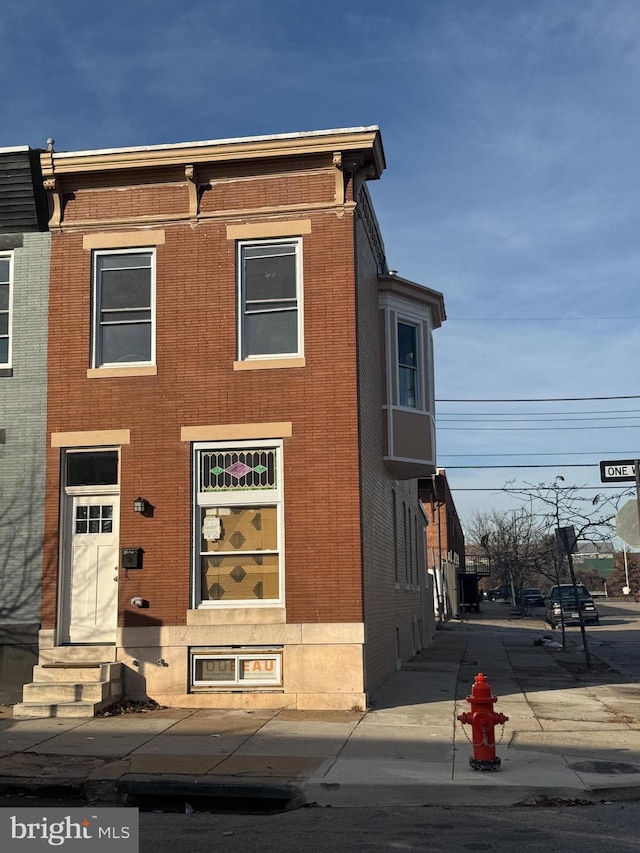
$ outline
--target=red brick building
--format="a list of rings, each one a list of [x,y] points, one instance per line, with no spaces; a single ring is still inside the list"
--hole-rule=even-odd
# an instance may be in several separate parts
[[[385,164],[379,129],[371,127],[138,148],[73,152],[42,152],[42,167],[51,205],[51,249],[46,520],[40,665],[104,665],[105,701],[119,694],[181,706],[337,708],[365,706],[368,693],[427,641],[433,628],[432,597],[425,568],[424,516],[417,503],[417,478],[435,471],[431,332],[445,319],[442,294],[389,273],[366,182],[381,177]]]
[[[420,479],[418,491],[419,497],[425,509],[429,522],[426,533],[428,567],[434,579],[435,609],[437,615],[442,621],[459,613],[460,593],[457,573],[465,573],[465,543],[463,531],[444,469],[438,469],[436,473],[428,478]]]

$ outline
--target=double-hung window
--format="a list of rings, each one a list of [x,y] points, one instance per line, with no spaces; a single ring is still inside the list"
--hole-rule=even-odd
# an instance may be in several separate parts
[[[194,576],[194,606],[260,606],[280,604],[283,598],[282,519],[282,449],[281,441],[258,445],[242,442],[212,445],[198,443],[194,447],[194,545],[195,564]]]
[[[93,259],[93,324],[92,359],[93,367],[153,364],[155,360],[155,332],[154,328],[155,300],[155,253],[153,249],[136,249],[131,251],[95,252]]]
[[[9,367],[11,363],[11,328],[12,286],[13,258],[11,254],[0,254],[0,367]]]
[[[397,326],[398,380],[398,405],[413,408],[420,408],[419,355],[419,331],[417,325],[398,321]]]
[[[238,243],[238,339],[239,359],[286,357],[303,355],[302,309],[301,239],[286,239],[281,240],[242,242]]]

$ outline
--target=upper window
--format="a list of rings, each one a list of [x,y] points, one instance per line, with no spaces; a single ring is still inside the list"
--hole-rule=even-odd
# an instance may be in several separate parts
[[[238,344],[240,360],[258,358],[302,355],[302,303],[301,240],[241,242],[238,248],[238,261],[239,275]]]
[[[214,446],[196,445],[194,463],[194,555],[195,559],[194,574],[195,605],[252,606],[281,604],[283,591],[282,550],[282,477],[281,444],[254,446],[240,442]]]
[[[418,352],[419,340],[418,327],[404,322],[397,323],[398,379],[398,405],[414,408],[418,408],[420,404],[419,395],[419,374],[418,370],[419,358]]]
[[[0,366],[8,366],[11,362],[11,318],[12,296],[12,254],[0,254]]]
[[[155,254],[153,250],[134,249],[130,251],[108,252],[95,252],[94,257],[93,321],[93,366],[121,366],[129,364],[153,364],[155,359],[154,311],[155,295]]]

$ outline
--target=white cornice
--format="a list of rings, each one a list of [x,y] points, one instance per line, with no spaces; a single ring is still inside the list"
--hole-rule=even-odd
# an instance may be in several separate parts
[[[176,166],[227,161],[300,155],[308,155],[350,151],[367,153],[366,160],[374,165],[374,173],[370,177],[379,177],[386,166],[379,128],[374,126],[304,132],[264,136],[244,137],[174,144],[67,152],[44,152],[41,158],[44,175],[58,175],[140,168]]]
[[[400,277],[393,274],[378,276],[378,284],[379,292],[386,292],[395,294],[427,304],[432,308],[432,319],[434,328],[438,328],[446,319],[446,315],[443,294],[425,286]]]

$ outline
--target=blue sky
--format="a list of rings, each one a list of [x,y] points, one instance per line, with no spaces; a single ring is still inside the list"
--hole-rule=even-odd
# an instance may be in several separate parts
[[[4,99],[0,145],[44,147],[51,136],[59,150],[130,146],[378,124],[382,132],[388,167],[380,182],[370,185],[391,266],[401,275],[444,292],[448,320],[436,334],[437,397],[441,400],[506,400],[502,403],[438,403],[438,450],[463,520],[476,511],[515,505],[500,489],[506,481],[538,483],[562,474],[566,482],[600,489],[598,460],[639,457],[640,399],[570,400],[565,398],[632,397],[638,394],[640,228],[640,5],[634,0],[354,0],[306,3],[301,0],[114,0],[101,4],[80,0],[25,0],[3,3],[0,12],[0,82]],[[554,467],[477,469],[463,466],[535,464]],[[508,402],[518,398],[555,398],[548,402]]]

